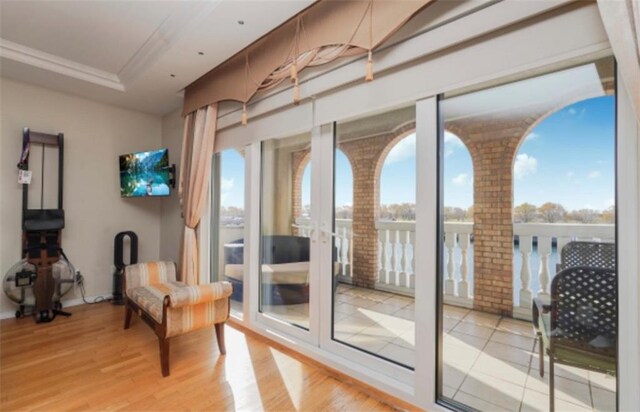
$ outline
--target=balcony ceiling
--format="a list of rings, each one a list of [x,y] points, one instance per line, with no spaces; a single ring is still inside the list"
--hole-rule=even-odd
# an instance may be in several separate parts
[[[444,101],[443,108],[447,121],[469,121],[473,122],[499,119],[504,120],[515,120],[538,115],[556,110],[563,106],[583,99],[601,96],[605,94],[600,74],[594,62],[560,71],[495,87],[464,95],[457,96]]]
[[[156,1],[52,2],[20,0],[0,2],[0,68],[3,77],[85,97],[99,101],[158,115],[162,115],[181,106],[184,87],[234,54],[311,4],[315,0],[247,1],[222,0],[200,1]]]

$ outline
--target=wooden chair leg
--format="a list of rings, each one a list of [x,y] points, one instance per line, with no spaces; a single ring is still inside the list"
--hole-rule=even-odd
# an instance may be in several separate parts
[[[160,358],[162,373],[163,377],[169,376],[170,372],[169,360],[170,352],[170,338],[164,338],[159,336],[158,338],[159,340]]]
[[[226,354],[225,342],[224,333],[224,322],[220,323],[215,324],[216,337],[217,339],[219,349],[221,354],[224,355]]]
[[[550,356],[549,375],[550,385],[549,385],[550,407],[550,412],[554,412],[555,410],[555,403],[554,370],[554,363],[553,358],[554,357]]]
[[[125,309],[125,315],[124,328],[125,330],[129,328],[130,326],[132,314],[132,309],[128,306],[126,306]]]

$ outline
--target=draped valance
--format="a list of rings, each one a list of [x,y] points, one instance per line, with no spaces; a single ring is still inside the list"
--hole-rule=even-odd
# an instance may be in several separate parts
[[[380,45],[416,13],[433,0],[319,0],[307,9],[283,24],[245,49],[210,71],[188,86],[185,91],[183,111],[184,115],[213,103],[230,100],[246,103],[256,92],[274,87],[288,77],[297,84],[297,72],[309,66],[324,64],[343,56],[369,53],[369,60],[367,80],[371,80],[371,51]]]

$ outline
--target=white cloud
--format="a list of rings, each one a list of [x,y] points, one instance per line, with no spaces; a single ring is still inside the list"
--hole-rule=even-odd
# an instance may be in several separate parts
[[[416,143],[415,134],[413,134],[401,140],[392,148],[384,162],[388,164],[400,162],[410,158],[415,157],[416,151]]]
[[[234,186],[234,180],[233,178],[229,179],[221,178],[221,182],[220,187],[222,192],[231,190]]]
[[[615,198],[608,198],[610,199],[606,199],[604,203],[604,207],[605,209],[615,205]]]
[[[514,174],[517,179],[521,179],[525,177],[537,173],[537,159],[524,153],[517,155],[516,160],[514,167]]]
[[[575,176],[575,172],[573,171],[569,171],[566,173],[566,177],[569,179],[573,179]]]
[[[529,133],[525,139],[526,140],[533,140],[538,139],[541,135],[538,133],[533,132]]]
[[[464,146],[463,142],[454,134],[449,132],[445,130],[444,135],[444,151],[445,157],[449,157],[451,155],[459,148],[463,148]]]
[[[470,181],[469,175],[465,173],[461,173],[452,179],[452,183],[455,185],[460,186],[466,186]]]
[[[595,179],[600,177],[601,175],[601,173],[600,172],[596,170],[597,171],[592,171],[588,173],[587,177],[590,179]]]
[[[569,114],[573,116],[578,115],[579,118],[581,118],[585,115],[586,111],[586,108],[582,108],[578,111],[576,108],[572,107],[570,108],[569,108],[567,112]]]

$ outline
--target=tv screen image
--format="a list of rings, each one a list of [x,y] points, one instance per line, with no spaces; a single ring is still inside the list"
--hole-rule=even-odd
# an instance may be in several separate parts
[[[120,191],[122,197],[170,196],[170,168],[168,160],[168,149],[164,148],[154,151],[140,152],[121,155],[119,159],[120,169]]]

